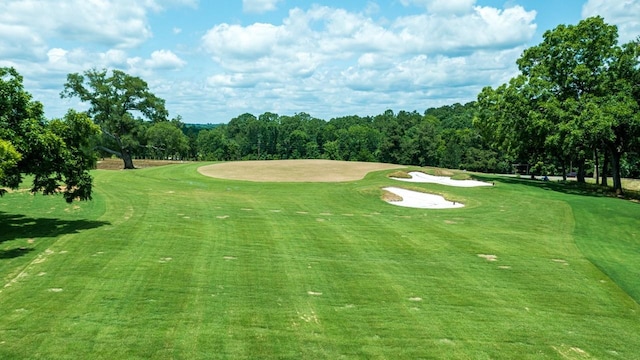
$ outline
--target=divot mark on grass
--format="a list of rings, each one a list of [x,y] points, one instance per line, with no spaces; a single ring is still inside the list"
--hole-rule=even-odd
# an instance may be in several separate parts
[[[486,259],[487,261],[494,262],[498,260],[498,259],[496,255],[488,254],[477,254],[478,257]]]
[[[511,269],[511,266],[500,266],[497,268],[505,270]]]
[[[411,297],[410,296],[409,301],[417,302],[421,302],[423,299],[420,297]]]
[[[552,261],[563,265],[568,266],[569,264],[566,260],[560,259],[552,259]]]
[[[275,213],[279,213],[283,210],[276,209],[272,209],[274,210],[270,210],[270,212]]]
[[[308,212],[304,211],[298,211],[295,213],[303,215],[309,214]]]
[[[313,296],[321,296],[322,294],[322,292],[308,291],[307,294]]]
[[[229,218],[229,215],[224,215],[220,216],[217,216],[217,219],[225,219]]]
[[[160,258],[159,262],[162,263],[166,263],[172,261],[172,258],[170,257],[162,257],[164,258]]]
[[[237,258],[238,257],[230,256],[224,256],[223,259],[228,261],[232,260],[236,260]]]
[[[46,272],[41,272],[36,275],[38,276],[42,276],[46,275]]]
[[[50,292],[58,293],[63,291],[63,289],[61,288],[51,288],[47,290]]]
[[[300,319],[308,323],[312,323],[319,324],[319,320],[315,312],[313,311],[312,310],[310,314],[302,314],[298,312]]]
[[[580,348],[572,346],[568,346],[564,344],[558,347],[553,345],[552,348],[558,352],[563,358],[572,359],[587,359],[592,358],[586,351]]]
[[[253,209],[249,208],[242,208],[241,211],[253,211]]]

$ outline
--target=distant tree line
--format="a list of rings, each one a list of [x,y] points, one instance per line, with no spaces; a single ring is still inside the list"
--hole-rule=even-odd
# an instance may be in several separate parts
[[[510,170],[510,163],[488,147],[472,124],[476,111],[475,102],[463,105],[459,104],[428,109],[424,113],[401,111],[395,114],[391,109],[375,116],[362,117],[354,115],[334,118],[327,121],[313,117],[305,112],[292,115],[280,115],[268,112],[257,116],[246,113],[232,119],[227,123],[211,129],[205,129],[190,135],[195,136],[195,154],[198,160],[226,161],[231,160],[308,159],[326,159],[352,161],[381,162],[423,166],[433,166],[489,172]]]

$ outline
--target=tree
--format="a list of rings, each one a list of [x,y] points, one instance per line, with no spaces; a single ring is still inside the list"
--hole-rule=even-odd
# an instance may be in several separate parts
[[[529,153],[530,164],[542,162],[551,155],[564,165],[569,161],[578,165],[578,181],[584,181],[587,160],[593,155],[597,160],[597,153],[609,153],[613,174],[615,192],[622,193],[620,177],[620,160],[640,135],[638,88],[640,53],[637,41],[621,47],[617,45],[617,27],[605,23],[600,16],[582,20],[576,25],[561,25],[550,31],[545,32],[542,43],[526,50],[517,62],[521,74],[496,90],[486,88],[479,96],[481,111],[478,123],[485,131],[490,130],[500,143],[511,145],[520,150],[520,155]]]
[[[99,125],[103,134],[109,139],[100,148],[123,159],[125,169],[134,169],[131,153],[140,145],[140,140],[135,134],[136,128],[140,126],[143,118],[155,122],[166,121],[168,116],[164,100],[151,93],[146,82],[137,77],[131,76],[119,70],[113,70],[109,77],[107,70],[100,71],[93,69],[87,71],[83,74],[74,73],[67,75],[67,81],[61,94],[61,98],[71,98],[76,97],[89,104],[88,114],[93,117],[94,122]],[[114,148],[107,146],[112,141]],[[143,116],[137,118],[137,114]]]
[[[173,159],[181,159],[188,150],[189,148],[189,141],[186,135],[180,130],[175,122],[156,122],[146,132],[147,144],[158,159],[159,158],[166,159],[170,157]]]
[[[62,119],[45,122],[42,104],[33,100],[30,94],[24,90],[22,83],[23,79],[14,68],[0,68],[0,186],[15,189],[22,183],[25,175],[33,175],[32,193],[41,192],[46,195],[58,193],[62,193],[67,202],[71,202],[75,199],[86,200],[91,199],[92,179],[88,172],[95,163],[93,152],[88,150],[90,141],[99,133],[99,129],[90,121],[86,114],[71,111]]]
[[[16,166],[17,167],[21,157],[20,153],[18,153],[14,146],[8,141],[0,139],[0,180],[5,177],[5,173],[15,171]],[[7,190],[0,188],[0,196],[4,195]]]

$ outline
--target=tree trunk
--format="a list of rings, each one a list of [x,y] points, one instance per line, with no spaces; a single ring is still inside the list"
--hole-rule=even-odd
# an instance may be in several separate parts
[[[607,180],[609,169],[609,162],[608,151],[605,147],[603,157],[603,162],[601,176],[601,185],[606,187],[607,185],[608,187],[608,178]]]
[[[135,169],[132,159],[131,155],[130,154],[126,149],[122,149],[122,151],[121,156],[124,163],[124,169]]]
[[[615,150],[611,150],[611,162],[612,174],[613,186],[615,191],[617,195],[622,195],[623,193],[621,182],[620,163],[621,157],[621,153]]]
[[[580,183],[586,183],[585,174],[585,161],[584,159],[580,159],[578,162],[578,170],[576,175],[577,177],[577,182]]]
[[[566,181],[567,180],[567,176],[566,165],[564,161],[562,161],[562,175],[563,181]]]
[[[599,184],[600,176],[600,171],[599,166],[600,166],[599,162],[599,158],[598,149],[596,148],[594,148],[594,154],[595,166],[594,170],[595,182],[597,184]]]

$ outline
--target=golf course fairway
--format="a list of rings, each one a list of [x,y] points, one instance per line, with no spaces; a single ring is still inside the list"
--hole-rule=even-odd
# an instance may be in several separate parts
[[[388,178],[393,169],[370,171],[363,179],[335,182],[279,182],[221,179],[200,174],[201,163],[189,163],[125,171],[94,170],[94,200],[67,204],[61,197],[33,195],[26,191],[9,192],[0,201],[0,359],[540,359],[632,359],[640,356],[640,205],[634,202],[575,191],[575,187],[488,175],[475,177],[496,186],[461,188],[438,184],[404,183]],[[382,200],[383,188],[390,186],[430,192],[464,204],[464,208],[431,210],[393,206]]]

